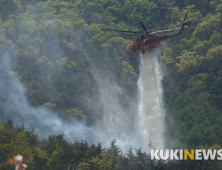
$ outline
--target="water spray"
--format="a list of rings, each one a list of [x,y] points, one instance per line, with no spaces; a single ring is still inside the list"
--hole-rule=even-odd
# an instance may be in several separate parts
[[[141,120],[140,121],[140,129],[142,130],[142,134],[144,137],[144,139],[148,145],[150,149],[164,148],[164,112],[162,100],[162,91],[161,82],[162,76],[159,65],[158,60],[159,55],[160,51],[158,49],[156,50],[150,50],[145,52],[147,53],[143,54],[140,54],[141,61],[140,72],[140,76],[138,82],[139,91],[140,95],[139,113],[138,113]]]

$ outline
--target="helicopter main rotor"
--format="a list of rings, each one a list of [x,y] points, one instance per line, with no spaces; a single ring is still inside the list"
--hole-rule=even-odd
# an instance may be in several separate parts
[[[152,36],[157,33],[167,32],[170,31],[178,29],[181,29],[181,27],[169,29],[167,30],[163,30],[154,32],[150,32],[144,25],[142,21],[141,20],[140,24],[144,31],[145,32],[133,31],[128,31],[113,29],[104,29],[110,31],[123,32],[127,33],[131,33],[133,34],[123,35],[126,36],[131,36],[140,35],[142,37],[147,37]],[[187,17],[188,13],[188,11],[185,15],[184,19],[182,20],[178,20],[182,23],[186,25],[191,26],[189,25],[193,22],[188,21],[185,21]]]

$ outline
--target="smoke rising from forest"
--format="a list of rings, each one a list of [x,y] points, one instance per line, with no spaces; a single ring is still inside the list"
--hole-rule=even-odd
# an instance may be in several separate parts
[[[12,119],[16,125],[28,127],[33,126],[40,137],[45,138],[52,134],[59,134],[64,133],[67,139],[72,142],[75,140],[85,140],[91,144],[101,142],[104,146],[108,146],[113,139],[116,139],[116,143],[123,151],[127,151],[131,145],[132,148],[138,148],[140,145],[144,151],[149,151],[149,148],[164,148],[163,129],[163,112],[161,109],[161,95],[162,95],[160,82],[161,78],[160,72],[158,68],[158,63],[156,60],[157,52],[153,51],[147,51],[146,55],[141,55],[141,64],[140,77],[138,83],[140,95],[139,115],[131,115],[121,104],[122,96],[126,95],[121,87],[117,83],[116,77],[110,68],[108,66],[105,72],[100,72],[95,68],[99,67],[93,59],[86,57],[92,68],[96,69],[92,73],[99,90],[99,99],[95,103],[101,108],[101,112],[96,115],[97,119],[96,123],[92,126],[88,126],[82,121],[78,121],[74,119],[70,122],[66,122],[60,118],[57,113],[44,107],[33,107],[28,103],[26,95],[26,89],[19,79],[11,74],[11,56],[8,54],[2,54],[0,69],[1,69],[0,77],[2,90],[1,93],[6,100],[1,107],[4,111],[4,113],[11,113],[8,115],[6,114],[1,117],[4,119]],[[127,104],[133,105],[137,105],[132,99],[126,98]]]
[[[137,117],[132,118],[132,117],[128,111],[122,107],[121,102],[121,96],[125,95],[123,90],[115,81],[115,76],[110,72],[106,74],[95,72],[93,76],[98,84],[99,88],[100,97],[99,102],[102,107],[102,112],[101,119],[97,120],[96,127],[97,137],[101,142],[107,146],[109,142],[115,138],[119,147],[120,145],[122,149],[125,150],[129,149],[129,146],[132,146],[134,148],[140,146],[145,150],[146,145],[142,146],[138,133],[140,130],[138,127],[139,122]],[[130,102],[129,98],[126,102]]]
[[[8,54],[2,54],[0,69],[1,70],[0,77],[0,84],[2,88],[1,95],[4,95],[6,101],[1,107],[4,111],[4,113],[10,113],[10,114],[2,116],[3,119],[12,119],[17,126],[25,125],[25,127],[33,126],[40,137],[47,138],[51,134],[59,134],[64,133],[67,139],[72,142],[75,140],[85,140],[91,144],[101,142],[104,146],[108,146],[113,139],[116,139],[118,145],[124,151],[128,150],[131,145],[134,148],[141,146],[142,148],[146,148],[148,144],[141,145],[141,137],[138,135],[141,129],[137,128],[139,123],[137,118],[131,120],[128,113],[123,109],[119,103],[120,102],[117,96],[122,95],[123,91],[115,82],[115,76],[110,72],[107,74],[96,72],[94,74],[95,81],[98,83],[100,95],[100,100],[98,101],[98,105],[102,105],[102,115],[98,115],[98,119],[96,125],[92,127],[87,127],[84,122],[72,120],[72,123],[68,123],[59,118],[56,112],[43,107],[34,107],[29,105],[26,96],[26,90],[20,80],[16,79],[13,75],[9,75],[11,72],[11,56]]]
[[[137,108],[138,104],[135,99],[130,98],[125,92],[123,88],[119,86],[117,77],[114,70],[115,66],[112,60],[108,59],[109,57],[105,53],[99,55],[104,55],[105,60],[102,67],[100,62],[101,58],[97,59],[85,49],[85,44],[80,43],[82,38],[82,34],[83,33],[79,32],[78,41],[78,45],[82,52],[86,55],[85,58],[88,62],[92,71],[92,75],[98,87],[98,97],[96,103],[101,109],[101,111],[95,115],[97,119],[93,130],[95,135],[94,137],[97,142],[101,142],[105,146],[109,146],[110,142],[114,139],[116,139],[116,143],[123,151],[127,151],[130,147],[135,148],[142,147],[143,150],[149,151],[147,143],[144,143],[141,136],[141,129],[138,128],[140,123],[138,117],[137,113],[135,114],[129,112],[129,109],[124,107],[123,100],[124,100],[126,106],[129,106],[133,108]],[[92,44],[88,44],[89,49],[95,49]],[[100,69],[104,71],[100,71]]]
[[[119,147],[125,152],[129,147],[136,148],[140,147],[140,138],[138,135],[138,119],[135,115],[131,116],[129,112],[120,104],[123,96],[125,96],[125,102],[129,105],[137,105],[134,99],[127,98],[120,86],[117,85],[116,75],[113,72],[113,63],[107,61],[103,69],[104,72],[99,71],[99,67],[101,71],[101,61],[95,57],[97,56],[88,53],[93,51],[94,47],[91,43],[82,44],[83,38],[82,27],[78,33],[78,42],[75,44],[77,49],[79,49],[77,56],[80,60],[79,65],[81,67],[87,65],[87,62],[92,71],[92,75],[99,90],[98,98],[94,97],[95,101],[93,101],[94,106],[99,108],[97,113],[91,116],[96,116],[96,121],[93,125],[87,126],[85,122],[80,120],[77,120],[73,118],[68,121],[64,119],[60,118],[59,114],[52,109],[40,106],[35,106],[30,105],[27,95],[28,94],[27,89],[18,77],[17,73],[13,70],[12,65],[19,65],[15,60],[13,54],[1,53],[1,60],[0,65],[1,71],[0,75],[1,81],[1,91],[0,96],[5,101],[1,105],[1,109],[2,113],[1,117],[4,121],[9,119],[13,120],[15,126],[20,126],[24,125],[26,128],[33,126],[40,137],[45,138],[52,134],[59,134],[64,133],[66,138],[71,142],[78,140],[85,140],[90,144],[101,142],[103,146],[108,147],[111,141],[115,138]],[[49,59],[54,63],[64,55],[64,49],[60,48],[53,37],[56,37],[56,33],[52,31],[52,39],[47,39],[50,41],[45,46],[47,50]],[[55,88],[51,82],[53,76],[50,72],[46,72],[44,67],[40,66],[40,75],[44,75],[47,79],[46,82],[51,89]],[[34,59],[36,57],[33,50],[28,57]],[[25,71],[29,74],[26,70],[26,68],[21,69]],[[55,23],[52,28],[56,27]],[[147,145],[141,147],[145,148]],[[53,58],[54,55],[57,58]]]
[[[33,126],[40,137],[45,138],[52,134],[59,134],[64,133],[66,138],[72,142],[75,140],[85,140],[91,144],[101,142],[106,148],[114,138],[116,143],[125,152],[129,147],[136,148],[140,147],[147,152],[149,148],[143,132],[148,127],[140,125],[143,118],[141,114],[145,114],[145,112],[138,115],[136,111],[130,111],[138,108],[138,96],[129,97],[125,90],[119,85],[117,76],[115,70],[115,65],[111,55],[97,50],[94,44],[88,41],[84,23],[76,32],[72,33],[71,29],[66,30],[59,20],[50,19],[41,23],[46,32],[42,35],[45,39],[36,38],[34,39],[21,37],[20,48],[15,52],[20,51],[21,53],[18,60],[15,60],[15,54],[2,53],[0,67],[1,71],[0,76],[1,84],[0,96],[4,102],[0,104],[0,108],[2,112],[1,118],[4,120],[12,119],[15,125],[28,127]],[[79,107],[77,106],[80,102],[75,99],[81,95],[92,101],[90,104],[94,105],[95,110],[91,111],[90,108],[83,113],[88,114],[90,118],[93,117],[93,123],[89,125],[85,121],[72,118],[69,120],[61,118],[63,113],[59,113],[50,108],[39,106],[38,99],[31,103],[28,96],[31,91],[35,91],[35,86],[41,85],[40,89],[51,97],[45,99],[52,104],[57,103],[65,96],[63,102],[68,100],[71,95],[66,98],[68,90],[61,91],[65,87],[59,88],[58,82],[69,79],[70,89],[75,89],[76,86],[85,86],[74,90],[72,99],[75,103],[75,105],[70,102],[68,107],[78,108],[79,110],[84,109],[85,105]],[[36,21],[33,18],[18,16],[18,23],[24,23],[24,27],[32,36],[35,32],[34,27],[29,26],[30,21]],[[74,71],[60,71],[58,61],[63,64],[75,63],[79,67]],[[89,86],[81,79],[85,78],[94,80],[95,85],[93,91],[91,88],[92,82]],[[20,29],[16,32],[19,36],[24,34],[24,29]],[[21,63],[15,63],[18,61],[24,64],[14,72],[16,67]],[[31,90],[24,85],[34,84]],[[19,81],[20,73],[26,77]],[[36,66],[30,69],[30,63],[34,63]],[[50,90],[59,94],[53,95],[49,92]],[[81,74],[85,71],[92,75]],[[34,70],[35,75],[28,72]],[[29,69],[24,68],[20,68],[26,65]],[[33,98],[40,95],[33,94]],[[64,38],[63,33],[69,38]],[[33,12],[39,13],[37,9]],[[35,76],[30,79],[29,76]],[[56,78],[60,80],[53,81]],[[39,79],[34,82],[33,79]],[[67,105],[63,104],[61,107]]]
[[[90,138],[93,133],[92,129],[87,127],[82,123],[73,120],[72,124],[68,124],[64,122],[58,117],[57,113],[53,112],[49,109],[42,107],[34,107],[30,106],[25,95],[26,90],[22,83],[11,74],[11,67],[10,63],[11,57],[9,54],[0,54],[2,55],[0,63],[0,78],[1,94],[1,98],[5,98],[5,102],[1,106],[2,112],[7,113],[1,117],[4,119],[12,119],[17,126],[25,125],[25,127],[29,127],[30,125],[34,126],[35,130],[37,131],[39,136],[43,138],[47,138],[51,134],[60,134],[65,133],[67,139],[72,140],[79,140],[84,139],[91,142]]]

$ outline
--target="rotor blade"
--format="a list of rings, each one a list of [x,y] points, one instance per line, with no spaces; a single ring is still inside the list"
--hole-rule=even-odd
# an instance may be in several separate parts
[[[103,29],[105,30],[112,31],[123,32],[136,33],[142,33],[144,32],[131,31],[125,31],[121,30],[109,29]]]
[[[187,12],[184,18],[184,22],[185,21],[188,14],[188,12]]]
[[[178,21],[183,22],[182,20],[178,20]]]
[[[147,30],[143,23],[144,22],[140,22],[140,24],[142,27],[145,32]]]
[[[176,28],[174,28],[166,30],[156,31],[157,32],[152,32],[149,34],[153,34],[158,33],[171,31],[176,30],[182,28],[180,27]]]
[[[156,33],[162,32],[166,32],[174,30],[180,29],[180,27],[176,28],[174,28],[166,30],[156,31]]]
[[[186,23],[191,24],[193,22],[188,22]]]

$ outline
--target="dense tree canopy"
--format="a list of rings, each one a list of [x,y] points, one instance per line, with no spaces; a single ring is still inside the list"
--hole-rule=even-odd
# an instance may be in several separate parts
[[[139,60],[131,60],[127,58],[116,62],[122,55],[126,45],[134,41],[134,39],[123,37],[121,33],[104,31],[104,28],[119,29],[137,31],[141,29],[138,21],[143,21],[149,30],[167,29],[180,26],[179,20],[189,11],[188,20],[193,21],[192,26],[184,31],[182,38],[178,37],[169,40],[168,47],[164,49],[161,61],[161,65],[165,73],[163,79],[164,101],[166,110],[165,123],[166,127],[165,132],[166,144],[167,148],[195,148],[199,146],[206,148],[222,146],[222,134],[220,130],[222,126],[222,44],[222,0],[198,0],[194,1],[162,0],[68,0],[0,0],[0,55],[2,59],[7,52],[11,57],[11,70],[2,80],[7,82],[13,77],[22,82],[27,89],[25,93],[29,104],[34,107],[41,106],[56,111],[60,117],[67,121],[74,119],[87,122],[88,126],[94,124],[103,107],[97,103],[99,99],[99,87],[95,81],[95,75],[110,71],[118,84],[125,91],[121,97],[120,103],[129,113],[130,119],[135,116],[136,105],[127,104],[126,100],[131,99],[133,103],[137,103],[137,83],[139,72]],[[65,140],[64,134],[56,135],[51,135],[46,139],[40,140],[32,128],[28,130],[21,127],[14,128],[11,121],[0,125],[0,148],[1,152],[0,159],[0,169],[7,169],[11,167],[5,163],[12,154],[20,154],[24,156],[25,161],[31,169],[67,169],[72,167],[76,169],[163,169],[168,167],[162,162],[152,162],[149,156],[140,149],[130,149],[126,155],[121,153],[121,148],[115,145],[115,140],[111,142],[110,148],[102,148],[101,143],[90,146],[86,141],[77,141],[71,144]],[[10,117],[21,120],[26,124],[32,121],[27,120],[16,112],[4,107],[9,100],[5,94],[7,87],[1,87],[0,92],[0,117],[5,121]],[[201,167],[206,170],[213,166],[211,162],[201,164],[189,162],[177,165],[169,162],[169,166],[180,168],[194,166]],[[216,163],[215,168],[221,165]]]

